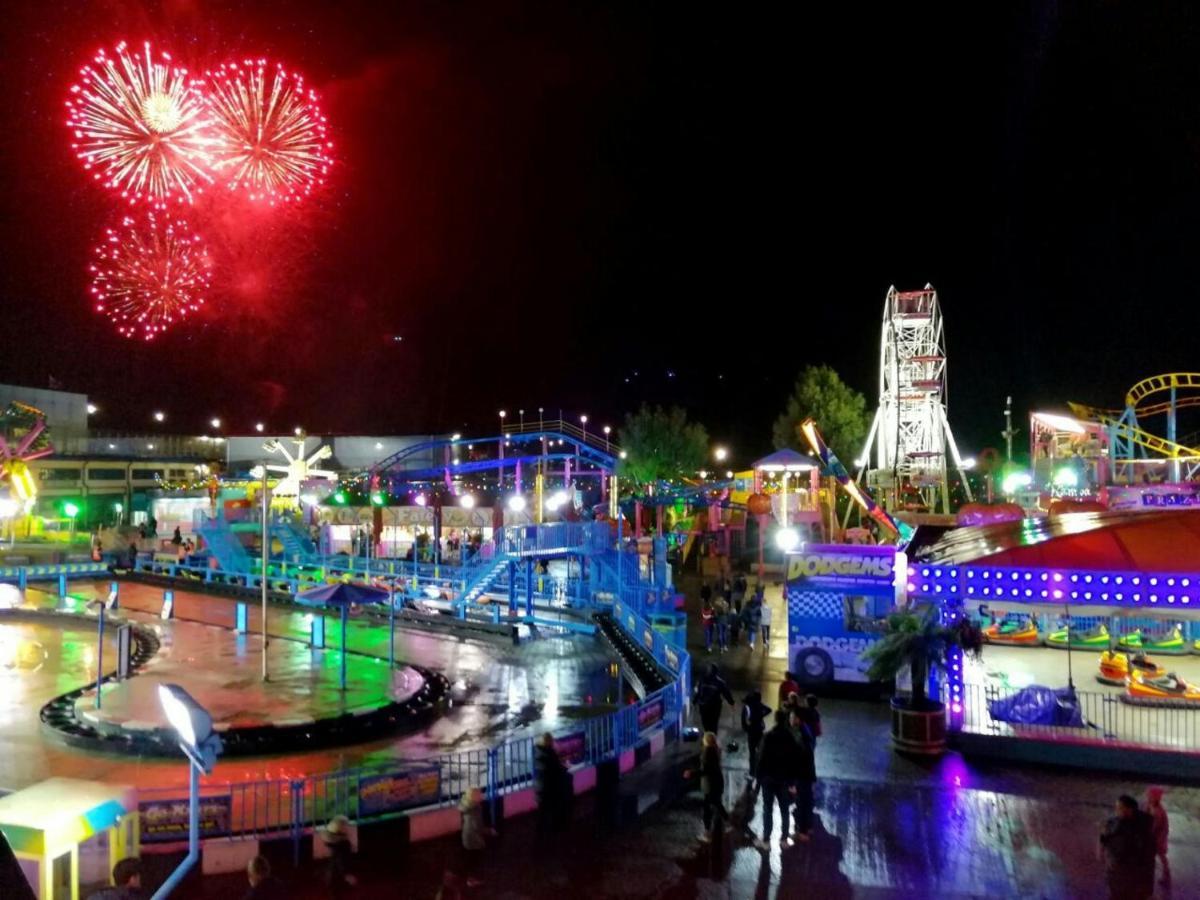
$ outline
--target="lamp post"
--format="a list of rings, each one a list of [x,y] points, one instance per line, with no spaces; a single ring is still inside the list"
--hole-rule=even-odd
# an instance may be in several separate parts
[[[261,611],[263,640],[262,655],[262,681],[269,682],[268,663],[268,649],[269,645],[268,626],[268,568],[270,549],[269,510],[269,493],[267,464],[264,460],[261,469],[262,481],[261,490],[262,496],[261,513],[262,517],[261,558]]]
[[[151,900],[160,900],[169,896],[199,859],[199,774],[210,774],[223,747],[219,736],[213,731],[211,715],[179,685],[165,683],[158,686],[159,700],[167,720],[176,733],[180,747],[189,761],[189,817],[188,854],[152,896]]]
[[[95,702],[94,707],[100,710],[102,705],[101,690],[103,675],[103,643],[104,637],[106,601],[97,599],[87,603],[86,608],[96,613],[98,624],[97,668]]]
[[[610,448],[610,439],[611,427],[607,425],[603,426],[603,431],[605,435],[605,449],[607,453]]]
[[[583,441],[586,442],[587,438],[586,426],[588,421],[588,417],[586,414],[580,416],[581,426],[582,424]]]
[[[70,522],[69,533],[69,543],[74,543],[76,524],[76,518],[79,512],[79,506],[73,502],[68,501],[63,506],[63,511],[68,517]]]

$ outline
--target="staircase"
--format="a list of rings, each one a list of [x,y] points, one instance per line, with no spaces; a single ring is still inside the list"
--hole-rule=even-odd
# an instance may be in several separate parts
[[[280,541],[283,548],[283,556],[291,564],[317,565],[318,561],[316,549],[311,540],[290,522],[274,521],[271,527],[271,536]]]
[[[203,539],[208,550],[217,561],[222,570],[242,573],[251,571],[253,567],[249,556],[239,540],[227,523],[223,519],[203,516],[194,524],[195,530]]]
[[[498,556],[489,561],[464,592],[461,599],[466,604],[477,603],[501,577],[506,574],[509,559],[504,556]]]

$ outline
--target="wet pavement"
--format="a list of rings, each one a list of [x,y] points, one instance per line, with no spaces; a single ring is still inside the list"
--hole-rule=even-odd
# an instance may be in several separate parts
[[[607,712],[621,700],[622,687],[605,646],[596,639],[546,638],[513,646],[510,641],[466,638],[397,627],[395,649],[398,664],[417,663],[442,673],[453,683],[452,705],[443,716],[421,733],[337,749],[220,762],[207,783],[284,778],[490,746],[509,736],[527,736],[568,727],[571,721]],[[231,599],[175,591],[175,621],[159,621],[162,588],[123,582],[120,595],[121,614],[157,629],[164,644],[158,658],[138,678],[105,691],[112,710],[137,719],[151,719],[156,705],[147,690],[153,679],[175,680],[216,706],[215,712],[229,719],[298,717],[336,709],[344,701],[337,689],[340,637],[336,618],[327,620],[327,651],[308,650],[309,613],[270,609],[271,652],[268,666],[281,677],[264,691],[258,678],[262,647],[258,606],[250,605],[250,635],[234,634],[235,603]],[[87,626],[63,628],[48,623],[22,624],[20,633],[49,648],[36,677],[21,669],[8,673],[0,706],[0,788],[13,790],[57,774],[151,787],[186,784],[186,770],[169,761],[75,751],[42,736],[37,712],[44,702],[88,681],[87,654],[94,653],[95,632]],[[352,618],[348,632],[348,669],[356,685],[347,702],[369,701],[371,689],[381,700],[386,679],[387,627],[376,622]],[[107,581],[70,583],[74,608],[107,593]],[[24,599],[34,606],[53,607],[59,603],[53,595],[31,588]],[[1,620],[0,647],[18,636],[11,621]]]

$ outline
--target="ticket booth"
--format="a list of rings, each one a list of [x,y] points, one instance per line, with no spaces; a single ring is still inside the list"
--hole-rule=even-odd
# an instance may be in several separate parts
[[[80,900],[80,847],[93,841],[107,844],[105,882],[116,862],[123,858],[138,855],[137,798],[133,788],[68,778],[52,778],[0,799],[0,827],[35,895],[42,900]],[[89,881],[97,880],[101,873],[96,873]]]

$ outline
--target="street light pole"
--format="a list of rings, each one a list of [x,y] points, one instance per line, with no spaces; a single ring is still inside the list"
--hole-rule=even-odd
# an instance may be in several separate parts
[[[267,464],[265,460],[262,464],[262,527],[261,578],[261,611],[263,642],[262,651],[262,681],[269,682],[268,663],[268,649],[269,645],[268,628],[268,567],[270,551],[269,510],[269,493]]]

